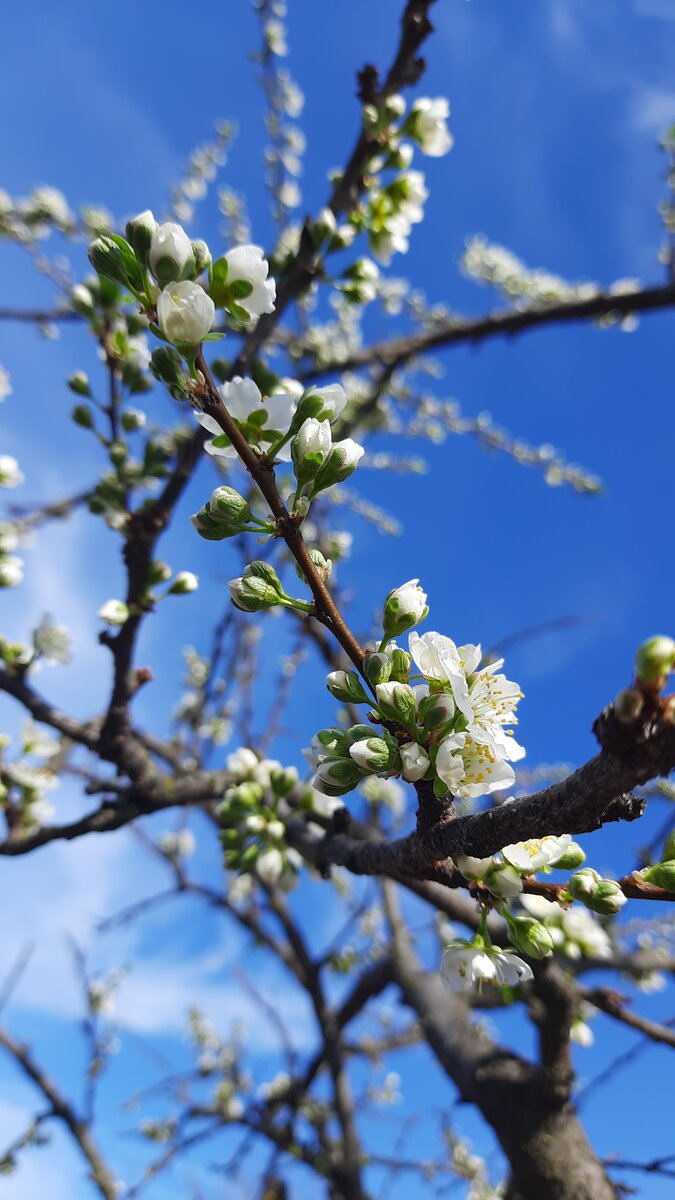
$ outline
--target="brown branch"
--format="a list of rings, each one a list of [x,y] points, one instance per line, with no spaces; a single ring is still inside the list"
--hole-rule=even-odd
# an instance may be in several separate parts
[[[579,988],[581,998],[602,1011],[614,1019],[640,1032],[653,1041],[675,1048],[675,1029],[654,1021],[630,1011],[626,1006],[625,998],[618,992],[613,989],[604,987]]]
[[[476,345],[494,336],[513,336],[521,332],[551,324],[564,324],[612,315],[623,316],[637,312],[657,311],[675,306],[675,283],[616,294],[603,291],[588,299],[514,311],[496,312],[476,318],[449,318],[427,330],[380,341],[343,357],[325,361],[309,368],[298,376],[303,382],[380,363],[388,364],[392,371],[428,351],[462,343]]]
[[[19,1065],[26,1076],[35,1084],[50,1105],[49,1115],[60,1120],[67,1127],[81,1154],[90,1168],[90,1179],[104,1200],[118,1200],[119,1193],[114,1179],[91,1135],[89,1124],[81,1119],[67,1099],[61,1094],[56,1085],[36,1062],[27,1046],[18,1042],[4,1029],[0,1028],[0,1042]],[[42,1119],[46,1119],[46,1113]]]

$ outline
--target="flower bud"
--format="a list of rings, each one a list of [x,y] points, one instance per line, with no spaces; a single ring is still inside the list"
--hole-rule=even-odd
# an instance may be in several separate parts
[[[330,451],[332,442],[330,424],[327,420],[321,422],[315,418],[309,418],[303,423],[291,445],[291,453],[295,468],[296,477],[299,483],[308,481],[316,476]]]
[[[447,692],[433,694],[423,700],[420,706],[420,713],[425,729],[440,739],[451,731],[456,713],[456,707],[453,697]]]
[[[70,376],[67,382],[71,391],[78,395],[89,397],[91,395],[89,379],[85,372],[81,371],[77,371]]]
[[[399,747],[402,765],[402,776],[408,782],[416,782],[425,776],[430,766],[430,760],[423,747],[411,740]]]
[[[160,346],[152,352],[150,368],[155,379],[168,385],[182,385],[185,375],[181,358],[177,351],[173,347],[165,346]]]
[[[393,682],[386,682],[377,685],[375,691],[378,706],[385,717],[409,726],[415,724],[416,706],[415,693],[409,685]]]
[[[212,257],[209,249],[206,243],[202,240],[193,240],[191,243],[193,257],[195,263],[194,274],[197,275],[208,269],[212,261]]]
[[[120,415],[120,422],[122,427],[125,432],[134,432],[144,427],[146,418],[145,413],[137,409],[124,409]]]
[[[585,903],[592,897],[600,882],[601,878],[597,871],[589,867],[574,874],[567,883],[566,889],[572,897]]]
[[[363,669],[365,675],[369,683],[373,686],[389,681],[391,676],[392,662],[390,656],[383,652],[376,653],[366,653],[364,660]]]
[[[167,222],[158,226],[152,235],[148,253],[148,264],[159,284],[163,287],[172,282],[187,278],[195,271],[195,262],[191,241],[181,226],[172,222]]]
[[[283,588],[276,572],[271,565],[263,560],[255,560],[248,564],[244,571],[244,578],[254,577],[262,580],[280,596],[284,595]]]
[[[269,609],[280,603],[278,592],[263,579],[255,576],[237,578],[229,581],[228,586],[233,604],[242,611],[253,612]]]
[[[129,611],[128,607],[123,601],[112,599],[104,603],[98,611],[98,617],[111,627],[123,625],[129,618]]]
[[[72,287],[70,298],[73,309],[82,316],[89,317],[93,314],[94,308],[94,301],[91,290],[84,285],[76,284]]]
[[[268,848],[257,855],[255,862],[255,872],[264,884],[272,885],[278,881],[283,873],[284,867],[284,860],[281,852],[275,848]]]
[[[551,864],[556,870],[560,869],[565,870],[575,870],[581,866],[584,862],[586,857],[585,853],[578,843],[571,842],[563,855]]]
[[[266,822],[263,816],[257,813],[254,813],[245,818],[245,823],[246,832],[255,835],[260,834],[266,827]]]
[[[110,458],[113,464],[117,467],[123,466],[127,459],[128,455],[128,447],[123,441],[119,440],[112,443],[109,449]]]
[[[320,763],[317,769],[314,785],[319,790],[329,789],[326,794],[340,795],[353,789],[360,780],[361,776],[358,766],[352,758],[337,758]]]
[[[602,879],[591,897],[585,901],[586,905],[598,914],[605,915],[614,915],[619,912],[623,905],[627,902],[627,898],[617,882],[607,879]]]
[[[385,637],[389,639],[398,636],[419,623],[427,614],[426,595],[419,586],[419,580],[414,579],[399,587],[392,590],[386,598],[384,607],[383,626]]]
[[[330,673],[327,677],[327,687],[332,696],[344,703],[370,703],[369,698],[362,685],[357,674],[353,671],[338,670]]]
[[[399,682],[408,683],[410,671],[411,660],[411,655],[399,648],[394,648],[391,652],[391,674],[390,678],[394,681]]]
[[[330,756],[347,758],[350,740],[345,731],[339,728],[331,727],[319,731],[315,736],[317,742]]]
[[[542,924],[533,917],[519,917],[509,920],[509,937],[516,949],[534,959],[540,959],[550,956],[554,949],[554,943],[550,931]]]
[[[231,527],[225,523],[213,517],[208,507],[206,505],[190,518],[191,523],[200,536],[207,540],[219,541],[234,535],[240,531],[238,527]]]
[[[125,231],[127,240],[132,247],[138,259],[144,266],[148,266],[148,258],[153,238],[158,228],[158,224],[150,210],[146,210],[128,222]]]
[[[488,871],[494,863],[493,857],[479,858],[474,856],[462,855],[456,855],[453,859],[455,864],[466,880],[473,881],[482,881]]]
[[[120,246],[110,237],[99,237],[90,244],[88,251],[89,261],[96,271],[105,278],[121,284],[127,286],[129,281],[125,256]]]
[[[157,318],[160,329],[169,341],[193,345],[199,345],[211,330],[215,316],[215,306],[211,299],[199,284],[188,280],[181,282],[171,282],[160,294],[157,301]]]
[[[662,862],[653,866],[646,871],[643,877],[646,881],[655,885],[671,893],[675,892],[675,859],[670,859]]]
[[[503,899],[510,899],[520,894],[522,890],[522,880],[519,872],[508,863],[502,863],[493,861],[484,876],[485,887],[496,897]]]
[[[148,586],[151,586],[168,581],[172,573],[171,568],[165,563],[159,560],[154,560],[150,565],[147,578]]]
[[[356,742],[348,748],[350,756],[362,771],[370,774],[382,771],[389,765],[391,756],[389,746],[383,739],[373,736]]]
[[[661,858],[661,862],[665,862],[675,860],[675,829],[673,829],[667,837],[665,841]]]
[[[312,496],[321,491],[345,480],[354,472],[364,452],[363,448],[349,437],[333,444],[332,448],[323,465],[315,477],[312,490]]]
[[[94,420],[92,412],[88,405],[83,404],[79,404],[73,407],[71,415],[74,422],[83,428],[90,429],[94,428]]]
[[[617,720],[623,723],[629,724],[638,719],[644,707],[644,697],[638,688],[628,688],[621,691],[616,697],[614,701],[614,712]]]
[[[226,485],[221,485],[214,490],[208,503],[208,511],[215,521],[233,529],[240,528],[248,523],[251,519],[251,513],[247,501],[234,489]]]
[[[675,642],[672,638],[665,636],[655,636],[642,643],[636,654],[636,673],[640,682],[647,684],[659,684],[675,668]]]
[[[326,559],[321,551],[317,548],[313,548],[308,551],[314,565],[315,569],[321,580],[325,582],[330,576],[332,569],[332,559]],[[295,569],[298,576],[304,583],[307,583],[307,579],[304,573],[297,563]]]
[[[312,226],[312,233],[316,245],[320,245],[328,236],[332,238],[336,231],[336,220],[332,209],[325,207],[318,215]]]
[[[198,578],[194,573],[187,571],[183,571],[178,574],[174,580],[167,594],[172,595],[179,595],[192,593],[198,589]]]

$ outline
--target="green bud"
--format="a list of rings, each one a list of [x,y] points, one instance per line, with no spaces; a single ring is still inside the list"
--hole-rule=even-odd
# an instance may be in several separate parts
[[[191,242],[195,266],[195,274],[199,275],[209,267],[212,260],[212,256],[206,243],[202,240],[195,240]]]
[[[318,575],[325,582],[329,578],[332,570],[332,560],[326,559],[319,549],[314,548],[309,550],[309,555],[313,562]],[[307,583],[306,576],[296,563],[295,568],[298,577],[305,583]]]
[[[334,444],[323,465],[315,477],[310,498],[314,497],[317,493],[345,480],[354,472],[363,454],[363,448],[351,439],[347,438]]]
[[[142,270],[130,245],[123,238],[113,235],[96,239],[91,244],[88,251],[89,260],[96,271],[105,278],[121,284],[137,291],[142,289],[144,282]]]
[[[177,351],[172,347],[166,345],[157,348],[152,353],[150,366],[153,376],[159,381],[171,386],[183,386],[185,379],[185,374],[181,358]]]
[[[280,596],[284,595],[283,588],[276,572],[271,565],[263,560],[255,560],[248,564],[244,571],[244,578],[254,577],[263,581]]]
[[[280,603],[278,591],[263,579],[254,575],[233,579],[228,584],[233,605],[243,611],[254,612],[269,609]]]
[[[636,654],[636,673],[640,682],[648,684],[658,684],[675,668],[675,642],[671,637],[659,635],[651,638],[642,643]]]
[[[365,723],[360,723],[351,727],[346,732],[347,744],[350,746],[360,740],[376,736],[373,726]]]
[[[584,863],[586,856],[581,846],[571,841],[564,855],[551,865],[556,869],[569,870],[576,870]]]
[[[67,383],[71,391],[78,395],[89,397],[91,394],[89,380],[85,372],[81,371],[76,371],[68,379]]]
[[[350,757],[325,761],[317,767],[315,786],[320,783],[320,790],[329,789],[326,794],[333,795],[341,795],[353,789],[359,782],[361,778],[361,773],[356,763]]]
[[[118,440],[118,441],[113,442],[109,449],[110,459],[116,467],[122,466],[126,461],[128,454],[128,448],[123,441]]]
[[[364,660],[363,671],[369,683],[373,686],[389,681],[391,677],[392,665],[392,660],[389,655],[383,652],[366,653]]]
[[[408,683],[412,659],[410,654],[399,648],[394,648],[391,652],[391,680],[398,682]]]
[[[511,899],[519,895],[522,890],[522,881],[519,871],[507,863],[502,863],[493,861],[484,876],[485,887],[496,897],[502,899]]]
[[[327,675],[327,686],[330,693],[338,700],[345,703],[369,703],[370,700],[361,683],[357,674],[352,671],[337,670]]]
[[[233,529],[223,522],[215,519],[206,505],[190,518],[191,523],[200,536],[207,540],[219,541],[232,536],[239,531],[239,526]]]
[[[183,571],[178,574],[174,580],[167,594],[170,595],[180,595],[189,594],[197,590],[198,586],[198,578],[194,573],[187,571]]]
[[[122,427],[125,432],[134,432],[143,427],[145,423],[145,415],[142,411],[135,409],[125,409],[120,415],[120,422]]]
[[[554,943],[550,931],[542,924],[533,917],[519,917],[509,920],[509,936],[516,949],[534,959],[540,959],[550,956],[554,949]]]
[[[278,768],[270,770],[270,783],[275,796],[279,797],[283,796],[291,789],[298,779],[298,774],[296,768]]]
[[[655,885],[671,893],[675,892],[675,859],[670,859],[662,862],[653,866],[646,871],[643,877],[646,881]]]
[[[165,563],[159,560],[154,560],[150,565],[148,572],[148,586],[151,586],[168,581],[172,573],[171,568]]]
[[[614,915],[619,912],[623,905],[627,902],[627,898],[616,881],[606,879],[601,880],[592,896],[584,902],[593,911],[602,915]]]
[[[78,404],[73,409],[71,415],[74,422],[83,428],[90,429],[94,428],[94,420],[92,412],[88,405]]]
[[[419,581],[415,579],[391,590],[385,599],[383,618],[383,628],[386,639],[390,639],[396,637],[421,622],[426,616],[429,610],[426,604],[426,595],[419,586]]]
[[[420,706],[420,715],[423,721],[425,729],[434,734],[438,735],[439,740],[445,733],[449,732],[454,723],[456,712],[456,708],[453,697],[449,693],[443,692],[430,695],[423,700]]]
[[[251,514],[249,506],[245,499],[234,489],[226,485],[222,485],[214,490],[208,504],[208,510],[213,519],[234,529],[238,529],[249,523],[251,519]]]
[[[158,225],[151,211],[147,210],[128,222],[125,229],[126,237],[141,263],[146,267],[148,262],[148,255],[153,236],[157,229]]]
[[[407,684],[392,682],[386,682],[377,685],[375,690],[378,706],[385,717],[408,726],[415,725],[416,707],[415,693],[412,688]]]
[[[321,730],[316,735],[316,740],[323,749],[326,754],[336,757],[347,758],[348,754],[350,742],[348,735],[340,728],[333,727]]]
[[[361,771],[369,774],[376,773],[384,770],[390,765],[391,755],[390,747],[385,740],[376,736],[371,736],[356,742],[350,746],[349,754]]]
[[[600,875],[592,868],[588,867],[574,874],[567,883],[566,889],[574,899],[587,903],[589,899],[593,896],[601,879]]]

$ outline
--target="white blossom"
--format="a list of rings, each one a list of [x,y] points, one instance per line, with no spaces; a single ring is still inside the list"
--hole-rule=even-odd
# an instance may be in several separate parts
[[[260,879],[266,884],[271,885],[277,882],[283,873],[284,869],[284,861],[282,853],[276,848],[270,847],[258,855],[255,862],[255,870]]]
[[[290,393],[277,394],[264,400],[257,386],[253,380],[235,376],[232,380],[220,386],[219,393],[230,415],[240,424],[245,424],[254,413],[264,412],[266,419],[264,426],[265,430],[271,430],[280,435],[287,432],[297,405],[297,396]],[[223,430],[214,418],[203,412],[195,412],[196,418],[203,428],[215,435],[217,440],[223,436]],[[206,443],[206,451],[216,457],[237,458],[237,453],[232,445],[219,446],[212,441]],[[290,445],[286,444],[276,455],[281,461],[290,461],[291,455]]]
[[[228,265],[227,284],[243,279],[254,285],[250,295],[236,301],[252,317],[258,317],[265,313],[273,313],[276,296],[276,284],[274,278],[268,278],[269,266],[262,249],[255,245],[243,245],[230,250],[225,256]]]
[[[164,335],[172,342],[181,342],[197,345],[201,343],[212,328],[215,316],[215,304],[199,284],[191,281],[169,283],[160,294],[157,301],[157,315],[159,327]]]
[[[436,760],[436,773],[457,797],[472,798],[511,787],[515,779],[513,770],[505,760],[497,758],[489,747],[479,745],[466,733],[452,733],[440,743]]]
[[[258,758],[254,751],[246,747],[242,747],[228,756],[226,763],[226,768],[236,781],[240,781],[248,778],[259,762]]]
[[[15,556],[7,556],[5,557],[0,557],[0,588],[17,586],[22,582],[23,576],[23,565],[21,559]]]
[[[427,98],[418,98],[412,106],[411,113],[414,119],[414,134],[420,145],[423,153],[431,157],[440,157],[449,152],[453,145],[454,140],[447,128],[446,124],[450,111],[447,99],[443,97],[433,99]]]
[[[45,616],[33,633],[33,642],[35,649],[49,665],[69,662],[72,639],[70,632],[67,627],[55,623]]]
[[[21,471],[16,458],[10,455],[4,454],[0,456],[0,486],[10,489],[18,486],[24,482],[25,477]]]
[[[110,626],[116,626],[125,624],[129,617],[129,610],[127,606],[123,601],[116,599],[110,599],[102,605],[97,614],[100,619]]]
[[[571,841],[571,835],[562,835],[558,837],[546,836],[541,839],[533,839],[504,847],[501,852],[505,860],[520,871],[529,874],[550,866],[554,864],[565,854]]]
[[[466,677],[475,671],[480,661],[481,655],[481,646],[467,645],[458,648],[450,638],[435,632],[428,632],[420,636],[414,631],[409,636],[409,649],[414,661],[424,678],[450,684],[455,702],[462,713],[470,720],[474,716]]]
[[[317,456],[322,462],[330,451],[332,443],[330,422],[326,420],[320,421],[315,418],[308,418],[302,425],[296,436],[296,458],[300,462],[309,455]]]

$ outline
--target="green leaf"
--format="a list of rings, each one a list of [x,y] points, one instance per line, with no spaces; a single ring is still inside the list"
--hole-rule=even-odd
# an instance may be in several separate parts
[[[223,306],[227,298],[227,288],[226,284],[228,272],[228,265],[226,257],[222,256],[213,263],[210,275],[211,280],[210,283],[209,294],[217,307]]]

